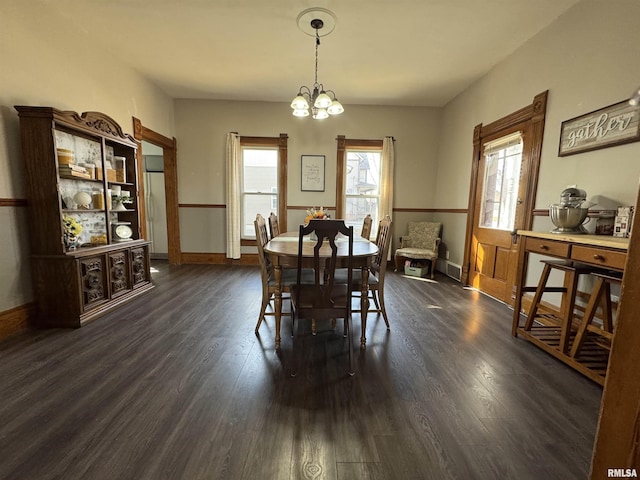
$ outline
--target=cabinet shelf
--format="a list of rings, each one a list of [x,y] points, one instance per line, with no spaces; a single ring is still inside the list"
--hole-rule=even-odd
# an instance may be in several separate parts
[[[88,177],[72,176],[66,175],[62,175],[62,174],[58,176],[60,177],[58,178],[68,180],[74,181],[78,181],[89,182],[101,185],[103,185],[103,181]]]
[[[124,182],[112,181],[108,181],[108,184],[111,185],[131,186],[135,186],[135,184],[130,182]],[[101,180],[100,182],[102,182]]]
[[[68,214],[73,214],[92,213],[104,213],[106,209],[68,209],[64,208],[63,207],[62,212]]]
[[[28,207],[29,235],[34,296],[37,300],[37,320],[40,326],[63,327],[78,327],[104,314],[152,288],[149,256],[150,242],[141,238],[138,202],[137,142],[111,118],[99,112],[78,113],[47,107],[15,106],[19,114]],[[130,194],[131,202],[126,210],[113,210],[110,192],[117,185]],[[132,233],[130,241],[122,242],[113,234],[114,226],[123,222],[129,223]],[[76,208],[79,204],[74,200],[81,191],[91,195],[90,208]],[[75,237],[66,232],[66,223],[74,222]],[[89,172],[89,178],[69,174],[70,170],[84,172]]]

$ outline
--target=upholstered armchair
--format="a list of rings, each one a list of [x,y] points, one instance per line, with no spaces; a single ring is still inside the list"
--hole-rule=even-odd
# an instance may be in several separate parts
[[[400,237],[400,246],[395,253],[395,262],[396,272],[405,259],[422,260],[430,260],[430,274],[432,279],[434,278],[436,262],[438,257],[438,250],[441,238],[440,237],[442,224],[437,222],[409,222],[408,228],[409,232],[408,235]]]

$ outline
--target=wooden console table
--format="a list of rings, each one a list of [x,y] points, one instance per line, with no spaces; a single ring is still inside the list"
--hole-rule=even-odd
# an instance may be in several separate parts
[[[520,237],[512,329],[512,335],[517,337],[519,335],[603,386],[604,384],[609,351],[604,348],[592,355],[584,358],[573,358],[559,348],[561,336],[572,336],[571,332],[562,332],[562,325],[551,325],[535,326],[528,330],[520,323],[522,306],[522,298],[525,293],[536,291],[536,286],[525,286],[530,252],[550,257],[571,260],[609,270],[623,271],[629,242],[628,238],[604,236],[572,234],[560,234],[521,230],[517,232]]]

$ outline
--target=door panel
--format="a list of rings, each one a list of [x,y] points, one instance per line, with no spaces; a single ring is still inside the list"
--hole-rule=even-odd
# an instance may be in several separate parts
[[[479,237],[486,237],[480,241],[474,241],[475,247],[471,269],[471,285],[503,301],[507,302],[511,292],[511,285],[508,284],[511,276],[508,268],[516,256],[516,249],[511,247],[511,233],[490,231],[491,232],[479,232]]]
[[[495,246],[490,244],[477,242],[477,245],[475,259],[476,261],[474,271],[478,274],[493,277],[495,252]]]
[[[496,259],[493,277],[497,280],[504,282],[506,282],[508,278],[508,268],[510,261],[511,251],[510,249],[500,248],[498,247],[496,251]]]

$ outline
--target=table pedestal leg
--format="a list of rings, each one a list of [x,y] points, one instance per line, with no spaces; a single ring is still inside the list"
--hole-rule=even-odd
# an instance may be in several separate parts
[[[275,293],[274,297],[275,309],[275,346],[276,350],[279,350],[281,345],[281,337],[280,332],[282,309],[282,284],[281,286],[282,266],[274,266]]]

